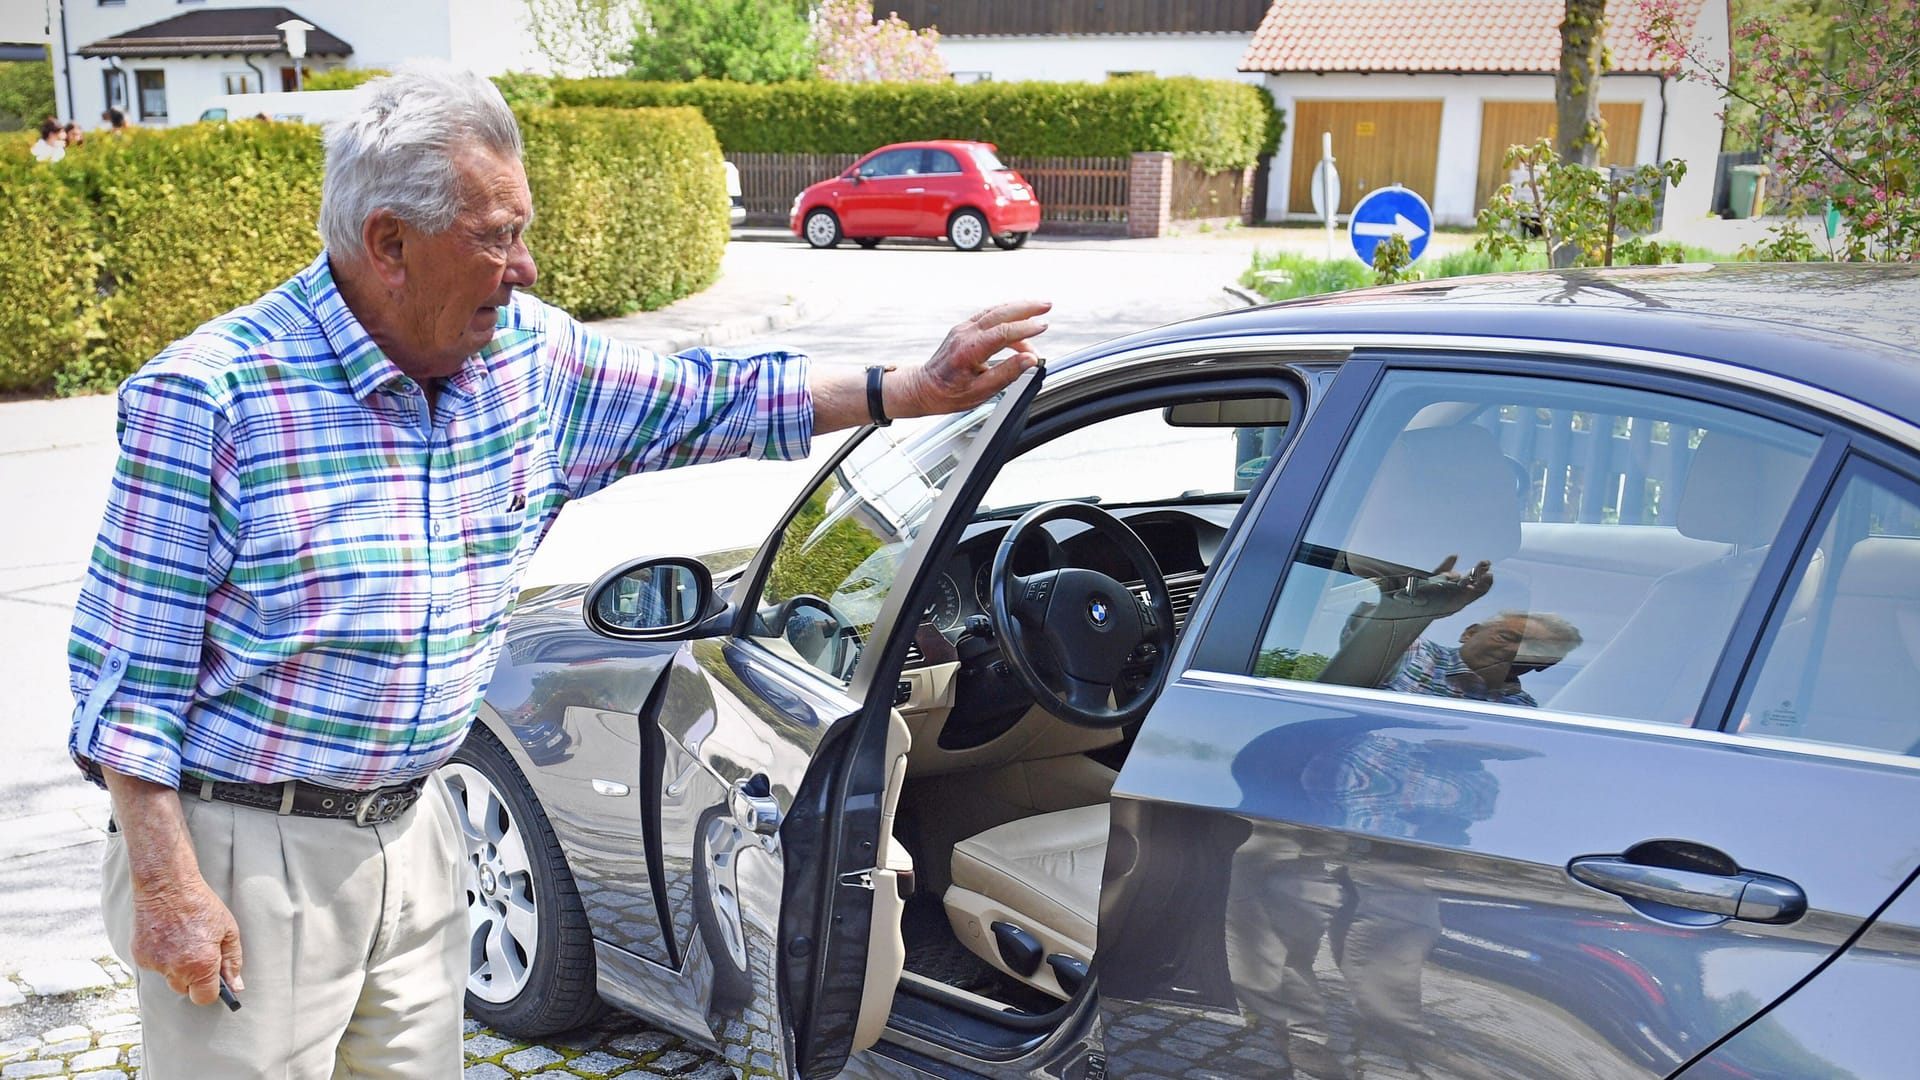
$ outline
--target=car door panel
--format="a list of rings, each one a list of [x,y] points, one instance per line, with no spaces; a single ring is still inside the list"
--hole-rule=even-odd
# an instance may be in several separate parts
[[[1115,829],[1100,928],[1100,976],[1109,1024],[1125,1032],[1191,1009],[1231,1028],[1253,1056],[1289,1054],[1308,1077],[1367,1062],[1445,1077],[1564,1076],[1571,1061],[1594,1077],[1663,1077],[1789,990],[1848,940],[1920,862],[1920,837],[1881,826],[1920,809],[1920,783],[1908,769],[1750,746],[1711,732],[1438,708],[1357,691],[1349,699],[1252,678],[1195,674],[1169,687],[1147,722],[1114,792]],[[1566,865],[1580,856],[1625,852],[1648,840],[1685,840],[1801,886],[1812,910],[1787,925],[1708,919],[1642,906],[1573,881]],[[1847,790],[1853,797],[1775,814],[1786,792]],[[1232,986],[1193,986],[1193,958],[1221,957]],[[1116,1073],[1146,1065],[1155,1039],[1113,1052]],[[1174,901],[1208,916],[1172,924],[1155,914]]]

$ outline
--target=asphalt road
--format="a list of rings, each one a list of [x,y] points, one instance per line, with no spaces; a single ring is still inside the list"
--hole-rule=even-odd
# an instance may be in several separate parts
[[[1106,338],[1232,305],[1221,286],[1236,280],[1256,247],[1317,246],[1317,233],[1233,230],[1151,241],[1038,239],[1021,251],[962,254],[926,241],[818,252],[768,235],[730,244],[721,282],[706,294],[662,310],[609,322],[608,331],[651,346],[690,339],[689,334],[778,308],[803,312],[803,321],[762,337],[834,363],[913,362],[926,357],[955,322],[982,307],[1018,297],[1052,300],[1051,328],[1039,342],[1044,355],[1058,356]],[[72,604],[97,525],[115,453],[113,398],[0,404],[0,505],[8,506],[0,552],[0,682],[12,700],[0,716],[6,766],[0,770],[0,976],[68,959],[101,957],[108,953],[97,910],[97,870],[106,813],[106,797],[78,779],[64,751],[69,717],[64,648]],[[811,465],[735,462],[630,479],[568,509],[538,556],[526,584],[593,576],[619,558],[670,551],[692,552],[758,541],[811,473]],[[18,1033],[26,1011],[0,1008],[0,1040]]]

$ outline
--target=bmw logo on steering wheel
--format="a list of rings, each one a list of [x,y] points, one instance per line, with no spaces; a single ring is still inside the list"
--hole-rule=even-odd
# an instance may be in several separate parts
[[[1107,623],[1110,611],[1107,603],[1101,599],[1093,599],[1089,605],[1088,612],[1091,622],[1098,627],[1104,627]]]

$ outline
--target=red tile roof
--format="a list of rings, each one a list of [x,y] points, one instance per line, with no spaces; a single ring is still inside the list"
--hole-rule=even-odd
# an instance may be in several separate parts
[[[1461,72],[1550,73],[1557,69],[1560,49],[1559,26],[1565,13],[1565,0],[1274,0],[1239,67],[1246,72]],[[1612,57],[1611,72],[1651,72],[1665,69],[1636,38],[1641,8],[1632,0],[1616,0],[1608,5],[1605,41]],[[1682,31],[1689,36],[1704,4],[1726,0],[1681,0]]]

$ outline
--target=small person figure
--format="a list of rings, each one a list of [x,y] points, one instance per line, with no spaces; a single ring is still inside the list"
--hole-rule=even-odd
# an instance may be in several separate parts
[[[55,119],[49,118],[40,124],[39,139],[32,147],[32,154],[39,162],[46,163],[58,161],[64,157],[67,138],[67,130]]]

